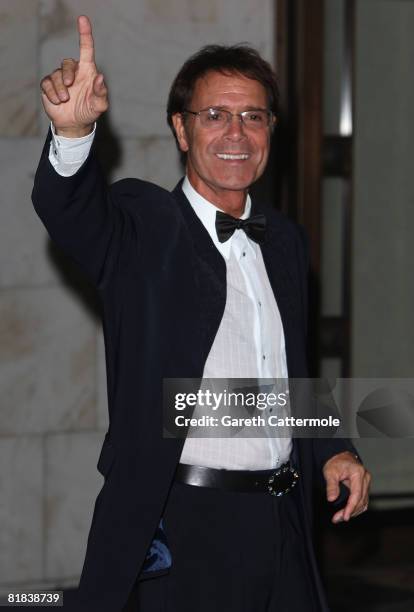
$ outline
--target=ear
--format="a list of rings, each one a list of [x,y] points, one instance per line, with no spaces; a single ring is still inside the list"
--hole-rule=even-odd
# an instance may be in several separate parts
[[[172,120],[173,124],[181,151],[186,152],[189,150],[189,146],[183,117],[181,113],[177,113],[172,116]]]

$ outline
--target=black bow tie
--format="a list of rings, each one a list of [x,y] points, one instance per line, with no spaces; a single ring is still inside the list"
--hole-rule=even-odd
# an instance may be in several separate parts
[[[266,228],[266,219],[264,214],[260,213],[243,220],[243,219],[233,217],[223,212],[217,211],[216,216],[216,223],[215,221],[217,235],[220,242],[225,242],[231,237],[236,229],[243,229],[248,237],[258,243],[263,242]]]

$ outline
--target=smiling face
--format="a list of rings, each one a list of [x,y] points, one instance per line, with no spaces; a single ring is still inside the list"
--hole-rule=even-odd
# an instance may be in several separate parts
[[[233,117],[231,123],[218,130],[202,126],[199,117],[191,114],[186,115],[184,120],[182,115],[176,113],[172,118],[181,150],[187,153],[187,175],[193,187],[206,199],[225,209],[237,209],[244,202],[249,186],[260,177],[266,166],[270,145],[270,127],[257,130],[246,128],[238,117]],[[189,110],[197,112],[211,107],[223,109],[236,113],[254,109],[266,109],[268,105],[266,91],[261,83],[238,74],[223,74],[219,72],[209,72],[196,82]]]

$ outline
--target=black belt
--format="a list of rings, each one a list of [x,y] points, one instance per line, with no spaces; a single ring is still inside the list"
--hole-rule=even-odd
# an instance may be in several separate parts
[[[214,488],[238,492],[266,492],[276,496],[281,496],[289,492],[296,484],[300,474],[288,462],[274,470],[265,470],[257,471],[235,470],[216,469],[202,466],[197,466],[179,463],[175,475],[175,480],[179,482],[194,486]]]

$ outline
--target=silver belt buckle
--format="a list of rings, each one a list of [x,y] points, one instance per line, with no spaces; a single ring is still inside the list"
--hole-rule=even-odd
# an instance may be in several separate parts
[[[282,466],[270,475],[268,480],[267,487],[269,493],[274,496],[281,496],[287,493],[293,489],[296,485],[299,478],[299,474],[296,469],[291,466]],[[293,480],[291,484],[285,489],[281,491],[277,491],[274,486],[276,478],[281,474],[287,473],[285,472],[290,472],[293,476]]]

